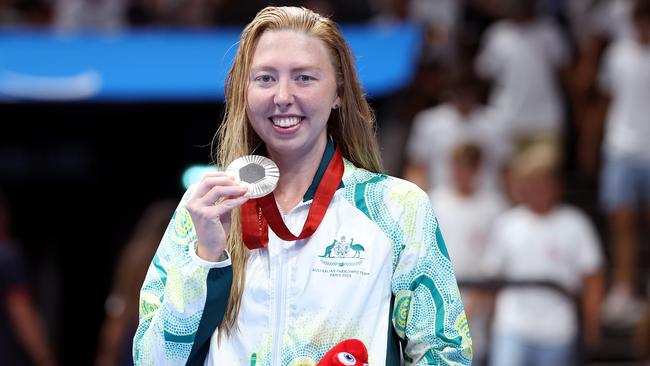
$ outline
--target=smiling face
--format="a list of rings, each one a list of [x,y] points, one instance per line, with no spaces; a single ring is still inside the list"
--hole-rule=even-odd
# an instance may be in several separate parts
[[[265,31],[259,39],[252,58],[247,91],[247,116],[252,127],[265,144],[271,158],[292,159],[320,155],[325,147],[327,136],[327,122],[333,107],[341,102],[337,94],[337,85],[334,68],[328,50],[323,42],[317,38],[303,33],[289,30]]]

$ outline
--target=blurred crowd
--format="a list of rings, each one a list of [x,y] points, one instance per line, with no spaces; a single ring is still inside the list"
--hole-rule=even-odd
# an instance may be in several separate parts
[[[650,211],[650,116],[650,2],[645,0],[595,1],[532,1],[500,0],[489,5],[469,2],[452,22],[427,24],[432,33],[423,56],[422,74],[428,85],[419,85],[433,107],[418,106],[406,114],[413,122],[402,133],[403,154],[389,169],[395,169],[430,193],[461,287],[475,346],[475,363],[496,365],[563,364],[568,357],[578,364],[604,348],[611,347],[606,332],[627,330],[638,357],[648,352],[647,326],[648,270],[639,259],[647,248]],[[566,204],[569,188],[576,188],[576,176],[595,183],[598,203]],[[447,43],[431,42],[440,35],[443,28]],[[602,216],[604,225],[597,227],[593,219]],[[496,279],[498,291],[485,285]]]
[[[648,253],[650,210],[650,0],[309,0],[272,2],[276,5],[302,5],[331,16],[339,22],[373,23],[411,21],[422,24],[424,42],[416,75],[407,88],[376,102],[380,139],[387,171],[414,182],[429,193],[457,275],[474,342],[474,357],[476,365],[558,365],[568,357],[577,365],[608,347],[607,330],[626,330],[634,347],[630,359],[650,361],[650,320],[647,309],[649,277],[639,253]],[[0,24],[46,26],[58,29],[117,29],[148,26],[209,27],[245,24],[268,1],[196,0],[0,0]],[[145,212],[122,254],[106,304],[106,319],[99,339],[97,365],[128,364],[131,334],[137,322],[137,296],[145,271],[173,209],[173,202],[158,202]],[[44,339],[28,340],[21,334],[14,337],[38,364],[51,364],[51,350]],[[566,203],[578,175],[597,188],[598,202]],[[15,284],[3,280],[0,290],[4,299],[27,298],[18,268],[7,275]],[[0,237],[0,255],[13,259],[8,249],[10,240]],[[8,304],[0,316],[14,316]]]

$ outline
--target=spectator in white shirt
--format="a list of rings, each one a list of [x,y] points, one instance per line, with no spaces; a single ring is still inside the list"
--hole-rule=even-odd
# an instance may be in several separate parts
[[[519,150],[532,142],[541,140],[561,146],[560,142],[564,127],[564,119],[565,109],[561,94],[560,73],[569,64],[570,56],[567,42],[559,27],[552,20],[537,17],[535,13],[536,5],[535,0],[502,0],[505,17],[488,28],[481,43],[480,50],[475,62],[476,69],[480,76],[490,79],[494,83],[489,103],[497,108],[508,127],[510,137],[517,142]]]
[[[501,171],[511,152],[509,141],[503,134],[503,127],[493,110],[481,104],[480,82],[468,67],[448,72],[446,102],[425,110],[416,115],[406,148],[407,162],[404,173],[406,179],[417,184],[426,191],[451,183],[451,150],[458,144],[470,141],[478,144],[482,149],[484,158],[479,177],[480,187],[497,191],[501,190]]]
[[[496,220],[483,265],[486,275],[507,281],[519,281],[550,284],[557,288],[549,288],[531,284],[523,287],[507,287],[499,292],[496,299],[491,352],[491,363],[498,366],[521,365],[574,365],[579,331],[578,306],[582,306],[583,322],[583,335],[588,346],[597,345],[599,338],[599,309],[603,286],[602,259],[600,244],[594,226],[583,212],[560,202],[561,183],[559,178],[557,153],[550,145],[538,144],[528,148],[515,160],[512,169],[520,205],[507,211]]]
[[[637,0],[633,11],[634,37],[620,38],[607,49],[601,67],[600,82],[601,90],[611,98],[607,114],[602,152],[604,159],[601,180],[601,200],[608,215],[614,264],[613,283],[604,305],[604,317],[609,325],[632,326],[641,318],[643,305],[636,294],[637,272],[636,253],[639,245],[638,232],[639,221],[643,221],[642,212],[638,207],[650,209],[650,124],[650,0]]]

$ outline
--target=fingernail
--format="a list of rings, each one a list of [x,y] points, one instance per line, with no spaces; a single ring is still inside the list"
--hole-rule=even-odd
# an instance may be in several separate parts
[[[231,179],[236,182],[238,182],[237,176],[231,172],[225,172],[226,176],[227,176]]]

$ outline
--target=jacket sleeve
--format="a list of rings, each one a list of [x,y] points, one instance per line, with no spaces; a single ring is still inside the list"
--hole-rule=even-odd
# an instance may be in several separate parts
[[[139,324],[134,338],[133,353],[134,365],[186,365],[197,356],[204,357],[207,352],[210,337],[223,318],[232,280],[230,260],[214,263],[204,261],[195,254],[197,238],[189,213],[185,208],[185,204],[192,197],[192,186],[186,193],[175,212],[150,265],[140,293],[139,310]]]
[[[407,365],[470,365],[472,357],[471,342],[467,321],[450,259],[428,197],[423,191],[409,183],[404,183],[400,186],[392,189],[388,199],[393,207],[394,216],[398,223],[399,234],[394,245],[394,269],[392,283],[392,291],[395,298],[392,320],[395,331],[405,344],[404,357]]]

